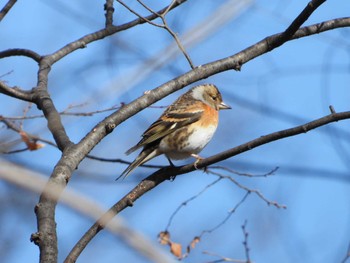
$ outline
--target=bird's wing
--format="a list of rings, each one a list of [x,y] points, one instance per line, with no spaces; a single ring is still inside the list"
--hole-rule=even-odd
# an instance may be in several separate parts
[[[177,109],[169,108],[165,111],[163,115],[156,121],[143,133],[141,141],[136,145],[128,150],[125,154],[129,154],[134,151],[146,145],[161,139],[173,132],[185,126],[198,121],[203,113],[203,110],[193,109],[189,108],[187,104],[186,112],[178,108]]]

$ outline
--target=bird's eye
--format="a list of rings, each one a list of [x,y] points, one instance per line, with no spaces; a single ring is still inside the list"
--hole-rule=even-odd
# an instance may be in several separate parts
[[[217,97],[216,96],[212,96],[212,98],[215,102],[217,99]]]

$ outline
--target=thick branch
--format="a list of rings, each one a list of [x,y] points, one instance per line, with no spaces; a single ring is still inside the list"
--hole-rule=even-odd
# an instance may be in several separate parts
[[[38,81],[37,86],[34,90],[34,101],[38,108],[42,110],[46,119],[48,123],[48,127],[50,131],[53,136],[58,148],[63,151],[72,144],[66,132],[61,120],[61,117],[54,104],[48,91],[48,75],[51,68],[51,61],[50,57],[45,57],[39,62]]]
[[[193,163],[179,167],[174,167],[170,166],[159,170],[152,174],[142,181],[125,196],[108,210],[105,215],[94,224],[84,235],[75,246],[68,256],[70,258],[74,257],[77,258],[82,251],[97,233],[105,227],[108,222],[106,219],[112,214],[116,215],[123,210],[134,203],[138,199],[146,193],[165,181],[175,177],[178,175],[187,173],[196,170]],[[302,125],[272,133],[261,137],[210,157],[202,160],[196,163],[197,168],[204,168],[210,165],[237,155],[262,145],[270,143],[274,141],[293,136],[305,133],[309,131],[331,123],[346,119],[350,119],[350,111],[346,112],[334,113]],[[98,223],[100,222],[104,222],[104,224]],[[73,261],[65,261],[67,263]]]
[[[69,152],[69,147],[73,144],[69,138],[62,123],[61,118],[48,92],[48,75],[51,69],[52,61],[49,57],[45,57],[40,60],[39,66],[37,87],[33,90],[34,96],[34,101],[38,108],[42,110],[47,121],[49,130],[52,134],[59,149],[63,152],[62,157],[55,167],[35,209],[37,220],[38,232],[32,235],[32,241],[39,246],[40,252],[40,263],[57,262],[58,251],[56,225],[55,218],[55,210],[57,202],[57,198],[53,198],[50,195],[50,189],[55,188],[58,194],[65,188],[68,179],[77,166],[74,161],[70,159]]]

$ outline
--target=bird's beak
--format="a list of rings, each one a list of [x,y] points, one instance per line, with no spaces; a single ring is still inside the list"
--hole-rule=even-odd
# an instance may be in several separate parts
[[[219,105],[219,110],[226,109],[231,109],[231,107],[223,102],[222,101]]]

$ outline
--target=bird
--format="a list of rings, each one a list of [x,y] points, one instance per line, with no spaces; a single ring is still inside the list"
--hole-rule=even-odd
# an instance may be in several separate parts
[[[219,110],[228,109],[232,108],[223,102],[222,96],[217,87],[213,84],[202,84],[192,88],[181,96],[167,108],[159,118],[142,134],[142,138],[137,144],[126,151],[126,156],[142,147],[144,147],[136,158],[121,174],[117,179],[122,177],[126,178],[131,172],[139,166],[164,153],[171,166],[174,166],[171,160],[175,160],[186,159],[192,156],[198,161],[202,158],[198,154],[209,142],[212,138],[218,126],[218,114]]]

